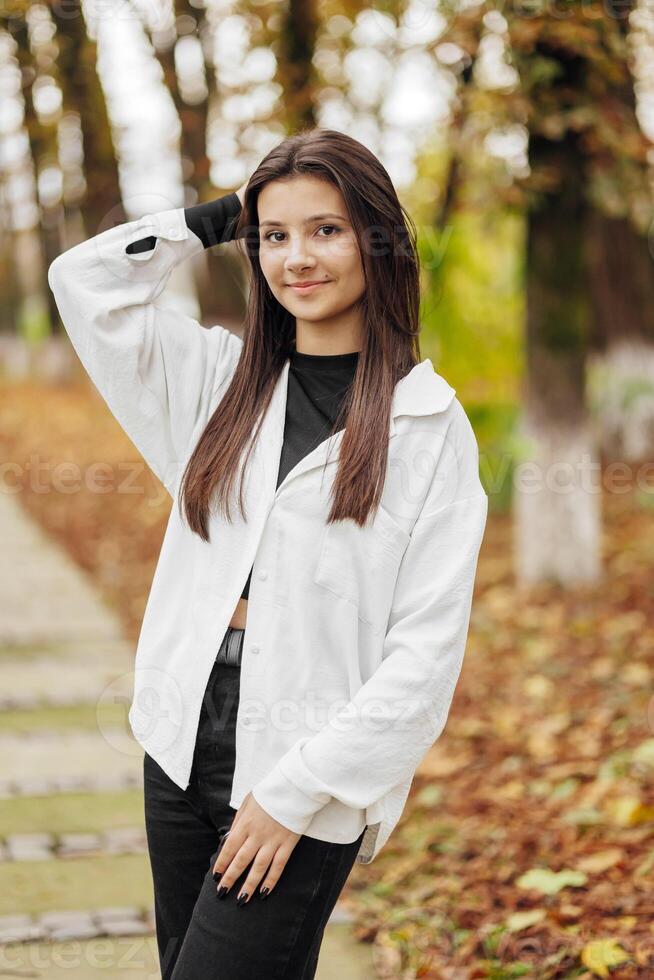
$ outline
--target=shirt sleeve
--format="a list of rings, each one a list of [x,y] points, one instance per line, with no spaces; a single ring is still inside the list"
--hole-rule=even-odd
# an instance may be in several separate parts
[[[183,209],[186,225],[201,241],[205,249],[215,245],[233,240],[236,236],[235,232],[242,205],[238,196],[235,192],[214,200]],[[130,243],[126,248],[127,254],[137,254],[155,248],[156,236],[150,236]]]
[[[253,797],[274,819],[296,833],[305,833],[315,813],[333,798],[353,808],[367,808],[412,774],[444,728],[461,668],[467,639],[477,561],[487,519],[488,499],[477,476],[463,481],[467,489],[478,484],[472,495],[449,500],[447,504],[421,514],[415,525],[399,569],[381,664],[350,701],[316,734],[302,737],[252,789]],[[442,498],[442,483],[433,496]]]
[[[206,249],[217,244],[229,241],[235,237],[236,227],[241,209],[241,201],[235,192],[209,202],[199,204],[185,209],[185,218],[187,226],[199,237]]]
[[[105,402],[148,464],[173,496],[181,466],[192,449],[192,439],[199,436],[207,421],[213,392],[235,370],[242,346],[242,340],[221,325],[207,328],[177,309],[158,301],[176,265],[204,249],[202,240],[187,227],[183,207],[152,214],[112,227],[60,254],[48,267],[48,280],[64,326],[83,365]],[[138,242],[137,250],[128,248]]]

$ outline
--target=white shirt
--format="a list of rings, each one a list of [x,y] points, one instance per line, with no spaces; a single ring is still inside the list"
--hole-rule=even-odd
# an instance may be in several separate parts
[[[89,375],[120,424],[174,499],[138,639],[130,726],[136,739],[180,788],[188,787],[200,710],[210,671],[249,572],[253,568],[242,659],[231,806],[237,810],[248,791],[271,816],[290,830],[326,841],[352,842],[368,824],[356,861],[372,862],[401,816],[416,768],[443,729],[463,661],[477,561],[486,522],[488,499],[479,478],[477,441],[454,389],[424,359],[396,385],[389,428],[388,463],[381,507],[363,529],[352,520],[326,524],[342,431],[325,441],[298,462],[276,489],[283,434],[289,360],[280,374],[245,479],[246,522],[234,505],[232,525],[212,513],[209,544],[190,531],[180,515],[178,487],[185,464],[206,424],[224,394],[239,360],[243,341],[220,325],[208,329],[159,298],[175,266],[204,248],[178,208],[151,214],[109,229],[59,255],[49,267],[48,279],[68,335]],[[156,234],[155,249],[130,255],[124,250],[130,242]]]

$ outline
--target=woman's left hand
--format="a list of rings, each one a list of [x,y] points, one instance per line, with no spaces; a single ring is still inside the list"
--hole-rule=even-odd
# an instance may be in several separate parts
[[[219,873],[218,890],[222,898],[252,861],[252,866],[237,898],[242,905],[249,900],[261,882],[261,896],[267,895],[274,888],[291,854],[301,835],[289,830],[274,819],[257,803],[252,794],[248,792],[237,812],[212,870]]]

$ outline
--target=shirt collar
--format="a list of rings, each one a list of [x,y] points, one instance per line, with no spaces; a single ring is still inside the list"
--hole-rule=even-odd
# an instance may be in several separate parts
[[[435,414],[446,409],[452,401],[456,390],[440,375],[434,370],[432,361],[428,358],[413,367],[406,375],[397,382],[393,397],[391,414],[393,419],[401,415],[410,415],[419,416]]]
[[[404,415],[422,416],[431,415],[445,410],[451,402],[456,391],[445,379],[434,370],[431,359],[427,358],[417,364],[403,377],[396,384],[392,400],[389,436],[395,433],[395,418]],[[281,394],[280,410],[276,418],[278,426],[283,428],[284,424],[287,381],[291,358],[287,358],[280,376],[277,391]]]
[[[452,401],[456,390],[434,371],[430,358],[416,365],[396,383],[392,400],[389,429],[389,439],[396,431],[395,419],[402,415],[426,416],[444,411]],[[283,440],[288,376],[290,361],[287,357],[272,396],[270,410],[265,415],[263,424],[272,426],[272,437],[262,431],[260,441],[274,466],[270,470],[276,475]],[[276,498],[291,480],[303,473],[322,465],[327,460],[330,445],[334,454],[334,460],[338,459],[344,429],[339,429],[331,439],[326,439],[296,463],[276,489],[272,491]],[[265,501],[265,495],[261,495],[261,501]]]

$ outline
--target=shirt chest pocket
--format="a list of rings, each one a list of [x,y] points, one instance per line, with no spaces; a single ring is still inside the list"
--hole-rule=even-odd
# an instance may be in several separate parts
[[[331,593],[355,605],[359,619],[376,633],[385,631],[390,611],[399,566],[411,536],[394,521],[381,506],[374,517],[374,522],[361,527],[352,519],[326,524],[323,531],[313,578],[314,582]]]

